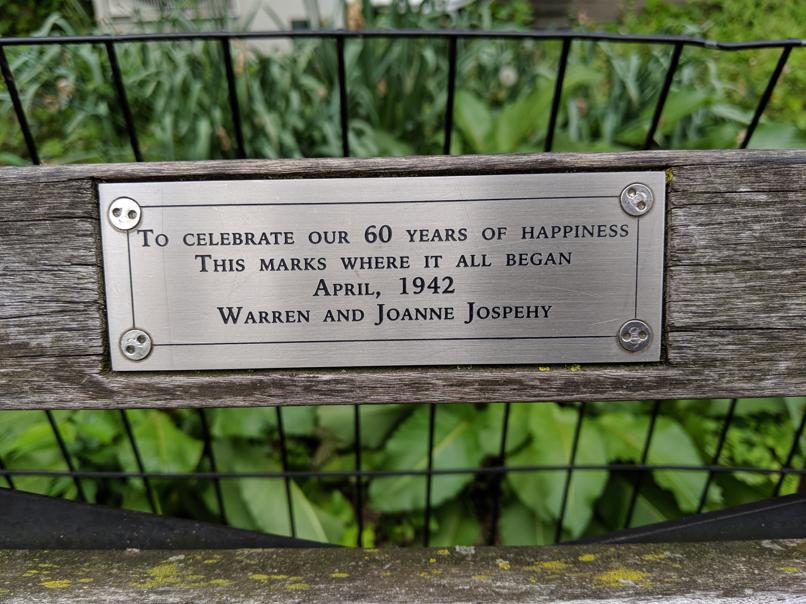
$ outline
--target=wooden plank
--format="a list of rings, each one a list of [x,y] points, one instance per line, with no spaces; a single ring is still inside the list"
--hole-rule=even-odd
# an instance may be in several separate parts
[[[589,545],[511,548],[385,549],[378,550],[336,549],[191,550],[185,551],[48,551],[0,550],[0,599],[7,603],[52,602],[292,602],[563,602],[567,601],[628,602],[799,601],[806,596],[806,540],[771,541],[722,543]]]
[[[712,396],[773,396],[802,394],[806,389],[806,314],[806,151],[756,151],[752,152],[657,152],[614,154],[561,154],[474,157],[202,162],[13,168],[0,170],[0,348],[0,408],[71,408],[143,406],[203,406],[401,402],[461,402],[555,400],[602,400]],[[628,366],[612,365],[412,368],[119,374],[108,371],[95,190],[95,182],[165,179],[268,178],[629,170],[671,169],[668,193],[664,360],[660,363]]]

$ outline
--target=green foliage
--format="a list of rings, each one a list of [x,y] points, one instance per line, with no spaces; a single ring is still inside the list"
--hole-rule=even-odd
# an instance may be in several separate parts
[[[418,543],[427,529],[435,545],[484,543],[492,520],[490,502],[496,476],[473,473],[473,469],[499,464],[504,403],[485,405],[443,405],[437,406],[432,463],[435,470],[465,469],[470,472],[437,474],[432,477],[430,527],[423,526],[426,486],[424,474],[365,477],[364,544]],[[498,538],[506,545],[552,543],[561,512],[579,414],[575,407],[550,403],[512,403],[506,441],[508,473],[500,484],[502,499]],[[718,463],[729,466],[779,468],[786,462],[806,398],[740,399]],[[428,465],[429,406],[367,405],[361,406],[361,459],[365,469],[424,472]],[[275,408],[207,409],[206,413],[218,470],[227,473],[279,473],[282,467]],[[354,468],[353,406],[319,407],[306,406],[281,410],[291,470],[349,471]],[[729,401],[667,401],[655,423],[647,464],[700,467],[713,460]],[[574,465],[623,467],[641,461],[649,426],[651,405],[638,402],[588,404],[581,426]],[[127,410],[145,471],[179,473],[209,470],[198,413],[191,410]],[[568,484],[562,530],[564,540],[622,528],[638,474],[627,469],[575,469]],[[297,536],[351,546],[357,539],[355,484],[351,479],[306,477],[288,480]],[[54,411],[54,417],[75,466],[81,471],[138,471],[137,464],[118,411]],[[284,478],[271,476],[220,479],[227,522],[233,526],[282,534],[292,533]],[[45,413],[38,411],[8,411],[0,413],[0,457],[9,469],[66,471],[67,467]],[[644,474],[631,523],[635,526],[675,518],[697,510],[707,472],[665,468]],[[216,521],[220,513],[212,480],[151,478],[149,482],[159,513]],[[768,498],[778,482],[778,475],[739,471],[715,474],[706,499],[706,510]],[[151,510],[142,479],[99,480],[83,478],[81,484],[90,501],[145,511]],[[72,478],[17,474],[12,480],[22,490],[72,498],[78,497]],[[782,494],[796,491],[797,475],[784,480]],[[799,450],[791,463],[802,468],[804,456]]]
[[[186,41],[169,44],[129,43],[116,46],[144,157],[155,160],[233,158],[236,154],[221,48],[217,41]],[[439,39],[370,39],[347,40],[345,47],[352,155],[365,156],[441,153],[446,98],[447,42]],[[341,151],[336,57],[332,40],[297,40],[284,50],[264,51],[245,42],[233,41],[233,62],[248,156],[253,157],[339,156]],[[9,47],[7,52],[42,158],[53,163],[131,161],[131,151],[102,45],[71,45],[59,47]],[[470,39],[459,41],[453,153],[542,151],[553,95],[560,44],[556,42]],[[670,47],[575,42],[571,48],[553,149],[595,151],[642,148],[670,56]],[[686,48],[654,141],[662,148],[713,148],[737,145],[777,57],[765,51],[726,53]],[[457,13],[444,14],[428,1],[419,9],[365,9],[365,28],[432,28],[441,27],[518,29],[529,23],[527,7],[522,3],[478,2]],[[751,144],[758,147],[806,147],[806,112],[802,111],[804,76],[795,69],[805,57],[795,49],[779,90]],[[7,91],[0,88],[0,163],[25,164],[26,154]],[[726,40],[753,37],[715,18],[715,1],[686,9],[702,16],[700,29]],[[76,33],[86,28],[55,14],[42,21],[36,35]],[[680,29],[679,9],[655,4],[640,15],[670,14],[668,29]],[[615,26],[632,31],[645,24],[647,33],[661,25],[644,15]],[[766,23],[775,12],[788,16],[783,2],[762,12]],[[192,28],[194,23],[175,20],[172,26]],[[758,4],[759,0],[743,0],[734,4]],[[788,31],[777,27],[763,33]]]

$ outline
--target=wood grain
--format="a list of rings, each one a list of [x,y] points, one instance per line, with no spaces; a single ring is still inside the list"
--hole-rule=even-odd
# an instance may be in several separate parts
[[[8,603],[75,602],[243,603],[266,602],[567,602],[767,602],[802,601],[806,594],[803,569],[806,562],[806,541],[793,539],[712,543],[623,544],[616,546],[600,544],[507,548],[490,547],[353,549],[348,548],[82,551],[0,550],[0,596]]]
[[[192,162],[0,168],[0,408],[57,408],[256,405],[401,402],[459,402],[802,395],[806,388],[806,151],[736,151],[728,152],[656,152],[613,154],[563,154],[418,158]],[[122,374],[108,371],[95,186],[99,182],[196,179],[274,178],[526,173],[670,168],[672,177],[668,189],[664,361],[642,365],[446,367],[331,370],[234,371]]]

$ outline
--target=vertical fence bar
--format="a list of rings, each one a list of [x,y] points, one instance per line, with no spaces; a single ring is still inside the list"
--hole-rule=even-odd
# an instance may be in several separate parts
[[[63,437],[53,414],[52,410],[46,410],[45,413],[63,458],[66,464],[76,487],[79,498],[82,502],[86,502],[87,499],[80,480],[76,474],[76,470],[73,462]]]
[[[219,519],[222,524],[227,524],[227,521],[220,479],[218,475],[218,470],[212,444],[212,439],[204,408],[198,408],[197,412],[200,422],[202,435],[204,442],[204,454],[207,458],[210,465],[210,469],[214,474],[213,483],[219,514]]]
[[[433,454],[435,434],[436,404],[430,402],[429,407],[428,440],[427,465],[425,507],[424,516],[424,533],[423,538],[424,546],[428,548],[430,541],[430,529],[432,489],[433,473]]]
[[[241,118],[231,52],[231,41],[229,37],[224,37],[220,40],[223,52],[228,91],[228,96],[230,111],[237,145],[238,159],[246,159],[245,143],[243,134]]]
[[[780,56],[775,68],[761,97],[752,119],[747,129],[744,137],[740,145],[740,149],[746,149],[751,139],[763,113],[772,96],[773,92],[778,80],[784,69],[792,49],[791,47],[785,47]]]
[[[490,530],[487,540],[487,545],[494,545],[497,537],[500,515],[502,492],[502,484],[506,474],[505,463],[506,465],[506,458],[508,429],[511,407],[511,403],[507,402],[504,406],[502,421],[502,428],[498,459],[497,463],[502,468],[501,472],[495,475],[495,480],[493,488],[493,502],[491,523]]]
[[[572,38],[565,38],[563,41],[552,103],[551,111],[544,147],[544,152],[549,152],[552,150],[555,131],[562,95],[562,90],[571,44]]]
[[[15,489],[14,483],[10,474],[4,474],[4,478],[7,483],[9,489]],[[1,455],[0,458],[0,474],[2,474],[7,468]]]
[[[671,58],[655,109],[650,127],[648,131],[644,146],[645,150],[651,148],[662,114],[673,80],[675,74],[678,67],[683,48],[682,43],[675,43]]]
[[[792,468],[794,458],[799,448],[800,441],[806,428],[806,408],[804,408],[804,412],[802,416],[793,438],[792,444],[782,467],[782,470]],[[772,493],[772,497],[777,497],[780,493],[784,481],[787,473],[781,472]]]
[[[356,475],[355,492],[355,512],[358,530],[356,546],[360,548],[363,547],[363,532],[364,528],[363,515],[363,479],[361,475],[362,467],[361,446],[360,404],[353,405],[354,415],[354,455]]]
[[[555,530],[554,540],[555,544],[561,542],[563,522],[567,507],[567,503],[572,476],[580,440],[581,431],[586,409],[585,403],[580,403],[578,407],[578,413],[572,443],[572,449],[569,461],[569,468],[566,473],[566,477],[563,489],[560,511]]]
[[[728,410],[722,425],[716,449],[710,464],[712,466],[718,465],[729,428],[733,420],[734,414],[738,399],[731,399]],[[696,512],[698,514],[702,512],[707,500],[707,495],[714,477],[714,471],[709,469],[707,477],[699,502]]]
[[[135,161],[142,162],[143,160],[130,107],[115,48],[113,42],[109,41],[104,43],[110,65],[117,97],[124,120]]]
[[[21,102],[11,69],[6,56],[3,46],[0,46],[0,70],[11,99],[18,123],[22,132],[23,136],[32,164],[37,165],[41,164],[36,145],[28,124],[24,109]]]
[[[349,127],[348,104],[348,98],[347,93],[344,39],[341,35],[336,38],[338,65],[338,77],[339,91],[340,113],[340,119],[342,146],[342,153],[344,157],[350,157],[349,140]]]
[[[156,500],[149,479],[145,474],[146,471],[139,448],[137,444],[131,424],[125,409],[121,409],[119,413],[128,439],[133,452],[134,457],[138,470],[142,475],[142,479],[145,490],[148,503],[152,513],[156,514],[158,509],[156,504]]]
[[[291,537],[296,537],[296,530],[293,506],[291,483],[291,479],[288,473],[289,469],[286,434],[284,428],[282,413],[282,407],[276,406],[275,408],[278,431],[280,439],[280,445],[281,461],[286,493],[288,515],[291,532]]]
[[[654,401],[640,459],[640,465],[645,466],[648,460],[651,443],[659,413],[661,400]],[[641,486],[645,475],[644,471],[637,471],[635,480],[628,505],[627,511],[625,519],[624,528],[630,528],[633,518]]]
[[[457,65],[457,37],[452,35],[449,39],[448,55],[449,57],[449,67],[447,87],[447,95],[445,113],[443,155],[450,155],[452,138],[454,103]]]

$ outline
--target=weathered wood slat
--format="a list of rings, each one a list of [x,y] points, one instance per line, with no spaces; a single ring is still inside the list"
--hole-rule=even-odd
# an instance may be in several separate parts
[[[797,540],[777,541],[753,542],[632,545],[590,545],[514,548],[391,549],[385,550],[330,549],[199,550],[183,551],[50,551],[0,550],[0,600],[16,604],[35,602],[281,602],[292,601],[317,602],[629,602],[800,601],[806,597],[806,542]]]
[[[806,386],[806,151],[753,152],[661,152],[583,155],[573,154],[473,157],[161,163],[0,169],[0,353],[0,408],[314,404],[365,402],[452,402],[656,398],[803,394]],[[269,178],[623,170],[672,169],[668,192],[664,356],[662,363],[626,366],[619,365],[414,368],[119,374],[108,371],[94,182],[163,179]]]

